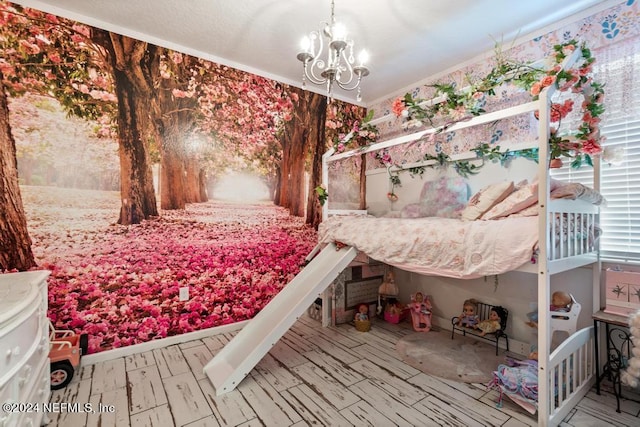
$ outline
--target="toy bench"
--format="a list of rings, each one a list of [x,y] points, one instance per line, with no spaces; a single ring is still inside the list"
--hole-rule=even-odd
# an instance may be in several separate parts
[[[500,322],[501,328],[493,333],[488,333],[482,336],[480,330],[469,327],[458,325],[459,316],[454,317],[451,319],[452,325],[452,331],[451,338],[454,339],[456,331],[464,336],[468,334],[495,343],[496,355],[498,355],[499,343],[500,338],[504,338],[506,345],[506,351],[509,351],[509,342],[507,334],[505,332],[507,324],[508,315],[508,311],[506,308],[502,307],[504,311],[504,318],[502,318]],[[494,306],[480,302],[476,302],[478,321],[480,322],[489,318],[491,310]]]

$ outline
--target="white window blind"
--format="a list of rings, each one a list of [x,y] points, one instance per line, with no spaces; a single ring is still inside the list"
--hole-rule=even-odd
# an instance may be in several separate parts
[[[603,231],[600,242],[601,253],[602,257],[611,259],[640,261],[640,54],[635,47],[640,41],[632,40],[595,52],[596,64],[593,75],[597,81],[605,84],[605,112],[602,117],[601,132],[606,139],[603,144],[605,151],[601,168],[601,191],[607,200],[607,205],[601,208],[600,225]],[[592,185],[592,170],[588,167],[573,169],[565,167],[552,174],[559,179],[581,182],[587,185]],[[623,154],[617,160],[610,155],[616,151]]]

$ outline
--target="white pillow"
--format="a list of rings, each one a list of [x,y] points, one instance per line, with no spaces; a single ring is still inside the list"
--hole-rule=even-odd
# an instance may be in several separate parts
[[[486,186],[477,193],[468,201],[467,205],[463,210],[461,216],[462,219],[471,221],[479,218],[495,205],[505,199],[514,189],[513,181],[506,181]]]

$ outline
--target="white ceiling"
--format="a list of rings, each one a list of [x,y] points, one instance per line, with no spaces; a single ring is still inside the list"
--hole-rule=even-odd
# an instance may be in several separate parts
[[[538,32],[546,26],[592,7],[600,9],[613,1],[585,0],[335,0],[336,18],[347,27],[358,51],[363,46],[370,54],[369,66],[371,73],[363,82],[363,105],[368,105],[386,96],[392,96],[408,89],[410,85],[492,50],[496,41],[510,42],[516,38]],[[296,58],[302,36],[320,27],[320,22],[329,21],[331,0],[21,0],[17,3],[227,65],[296,86],[301,86],[302,65]],[[355,102],[355,92],[336,92],[336,97]],[[324,88],[308,85],[309,89],[323,93]]]

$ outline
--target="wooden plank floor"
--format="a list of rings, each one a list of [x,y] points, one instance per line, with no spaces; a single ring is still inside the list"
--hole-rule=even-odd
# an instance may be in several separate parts
[[[316,425],[339,426],[365,425],[382,426],[536,426],[538,421],[505,398],[503,408],[496,408],[497,392],[486,390],[485,384],[466,384],[429,376],[403,363],[396,354],[395,344],[399,338],[411,332],[405,326],[376,321],[370,333],[360,333],[350,324],[324,329],[314,320],[303,316],[233,392],[217,397],[210,382],[201,369],[232,336],[226,334],[209,337],[92,365],[82,367],[67,388],[53,392],[50,402],[91,404],[93,410],[110,405],[114,412],[91,413],[65,412],[50,414],[50,427],[121,426],[188,427],[231,426],[299,426]],[[615,396],[607,392],[598,395],[592,390],[564,420],[564,426],[640,426],[640,403],[626,399],[622,401],[620,414],[615,412]]]

